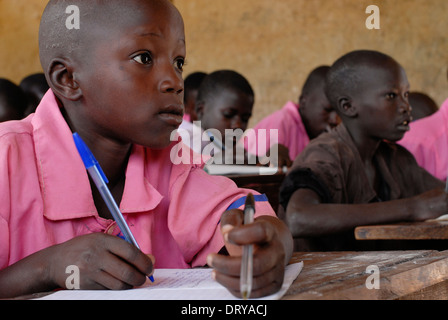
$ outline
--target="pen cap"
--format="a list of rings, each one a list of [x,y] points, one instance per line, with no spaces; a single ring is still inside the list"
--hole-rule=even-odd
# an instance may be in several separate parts
[[[106,183],[108,183],[108,180],[100,166],[98,162],[88,147],[79,135],[78,133],[74,133],[73,136],[75,144],[78,150],[78,152],[87,170],[88,169],[94,167],[98,169],[99,173]]]

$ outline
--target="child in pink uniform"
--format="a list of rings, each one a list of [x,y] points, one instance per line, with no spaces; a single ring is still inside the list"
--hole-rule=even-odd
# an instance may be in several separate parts
[[[307,146],[310,141],[322,133],[339,124],[340,120],[335,111],[330,105],[324,91],[325,79],[329,66],[322,66],[313,70],[308,77],[303,87],[301,95],[299,99],[299,104],[289,101],[282,109],[275,112],[258,123],[254,128],[254,132],[258,139],[250,139],[246,149],[251,153],[263,156],[258,150],[259,143],[259,130],[264,129],[269,131],[273,129],[278,130],[278,144],[288,149],[289,158],[293,161],[302,150]],[[274,142],[270,141],[268,131],[266,137],[266,147],[262,150],[268,150],[273,146]]]
[[[185,58],[185,38],[182,18],[170,1],[160,0],[73,1],[80,9],[82,20],[80,30],[66,28],[66,4],[51,0],[42,17],[40,33],[40,48],[41,60],[50,88],[34,115],[20,122],[8,122],[0,127],[0,270],[0,297],[12,297],[65,287],[67,266],[76,265],[80,270],[81,289],[124,289],[142,285],[155,268],[187,268],[208,264],[214,268],[214,278],[239,297],[239,276],[241,245],[250,243],[255,245],[255,267],[253,297],[270,294],[280,289],[285,265],[292,255],[292,239],[289,231],[266,202],[257,202],[257,218],[254,224],[242,227],[241,202],[249,191],[239,189],[227,178],[208,176],[198,165],[190,164],[173,165],[170,158],[171,149],[179,146],[170,142],[171,132],[179,127],[183,117],[183,90],[182,69]],[[109,187],[142,251],[119,238],[120,233],[94,184],[90,181],[72,139],[72,132],[78,132],[97,159],[109,180]],[[217,254],[224,247],[231,256]]]
[[[407,148],[413,154],[416,159],[418,164],[424,168],[433,175],[443,181],[447,180],[448,168],[448,101],[447,99],[436,113],[425,118],[415,121],[410,124],[410,131],[406,133],[403,139],[397,143]]]
[[[402,138],[409,129],[411,118],[411,108],[408,101],[409,85],[405,70],[392,58],[377,51],[357,50],[346,54],[334,63],[327,77],[326,94],[343,121],[337,128],[314,139],[296,159],[280,190],[280,202],[286,210],[285,218],[296,240],[297,250],[323,251],[354,251],[366,249],[363,244],[355,239],[353,231],[356,226],[380,224],[404,221],[422,221],[436,218],[447,213],[448,207],[448,195],[444,190],[444,184],[435,178],[417,164],[413,156],[404,148],[394,143]]]

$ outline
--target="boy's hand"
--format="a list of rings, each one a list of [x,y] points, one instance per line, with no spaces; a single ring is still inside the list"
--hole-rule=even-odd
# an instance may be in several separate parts
[[[143,285],[147,279],[147,275],[151,275],[153,271],[153,262],[151,258],[132,245],[117,237],[98,233],[75,238],[67,242],[47,249],[45,253],[49,262],[48,275],[49,280],[54,282],[55,286],[65,288],[66,279],[69,275],[65,273],[67,267],[71,265],[77,266],[80,271],[80,289],[87,290],[97,290],[102,289],[121,290]]]
[[[440,188],[441,189],[434,189],[421,194],[411,199],[416,202],[411,206],[413,214],[410,221],[422,221],[439,218],[439,217],[448,213],[448,193],[444,189]]]
[[[281,241],[275,226],[277,218],[266,216],[257,218],[253,224],[249,225],[243,225],[243,211],[239,210],[230,210],[223,214],[221,222],[221,231],[224,237],[227,250],[231,256],[212,254],[208,257],[208,264],[215,269],[213,274],[216,281],[226,287],[231,293],[237,297],[241,297],[240,288],[240,277],[241,267],[242,245],[254,244],[253,277],[253,284],[251,298],[255,298],[265,296],[277,292],[281,287],[283,283],[285,264],[285,249]]]

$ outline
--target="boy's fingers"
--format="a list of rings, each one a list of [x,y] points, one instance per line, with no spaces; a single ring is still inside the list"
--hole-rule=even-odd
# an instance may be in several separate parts
[[[102,270],[111,276],[118,281],[116,282],[110,282],[113,287],[109,289],[117,290],[130,289],[128,288],[140,286],[144,284],[146,280],[146,274],[138,270],[131,264],[112,254],[105,263],[105,264]]]
[[[232,210],[227,211],[222,215],[221,220],[221,228],[222,228],[229,225],[232,226],[238,226],[243,224],[243,218],[244,220],[243,211],[238,209],[234,209]]]
[[[214,280],[226,287],[233,295],[240,297],[240,265],[237,259],[229,257],[222,257],[222,260],[215,260],[213,265],[215,268],[212,274]],[[254,273],[251,298],[254,298],[264,296],[276,292],[280,289],[283,282],[284,268],[281,264],[275,264],[271,269],[265,270],[262,274],[257,274],[254,269]]]
[[[142,253],[138,248],[131,244],[126,242],[120,238],[111,236],[107,241],[106,247],[109,251],[137,269],[141,273],[145,275],[149,275],[153,273],[153,259],[149,256]]]
[[[239,276],[241,271],[241,257],[225,256],[217,254],[210,254],[207,259],[208,265],[216,270],[221,273],[233,276]]]
[[[255,244],[261,244],[270,242],[273,238],[275,234],[275,230],[270,226],[265,223],[256,220],[253,224],[247,225],[242,226],[234,229],[229,232],[228,238],[230,242],[236,244],[240,245]]]

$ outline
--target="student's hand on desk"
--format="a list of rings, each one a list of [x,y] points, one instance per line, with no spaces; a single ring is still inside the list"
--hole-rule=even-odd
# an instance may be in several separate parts
[[[224,213],[221,222],[221,230],[226,241],[226,248],[230,256],[211,254],[207,261],[210,266],[214,268],[214,276],[215,280],[224,286],[234,295],[241,298],[240,287],[240,280],[242,248],[243,245],[254,244],[253,277],[253,284],[251,298],[263,297],[278,292],[283,283],[285,267],[285,249],[276,230],[273,222],[275,218],[266,216],[257,218],[253,224],[249,225],[243,226],[243,212],[240,210],[232,210]]]
[[[410,206],[413,210],[413,213],[411,219],[413,221],[423,221],[431,219],[436,219],[443,215],[448,214],[448,193],[443,189],[434,189],[419,195],[412,198],[416,203]]]
[[[147,279],[147,275],[151,275],[153,271],[153,262],[151,258],[143,253],[134,246],[117,237],[98,233],[75,238],[62,244],[47,249],[46,253],[48,260],[49,279],[55,283],[55,286],[65,288],[66,284],[66,280],[69,275],[65,273],[66,268],[71,265],[77,266],[80,271],[80,289],[87,290],[121,290],[143,285]]]

